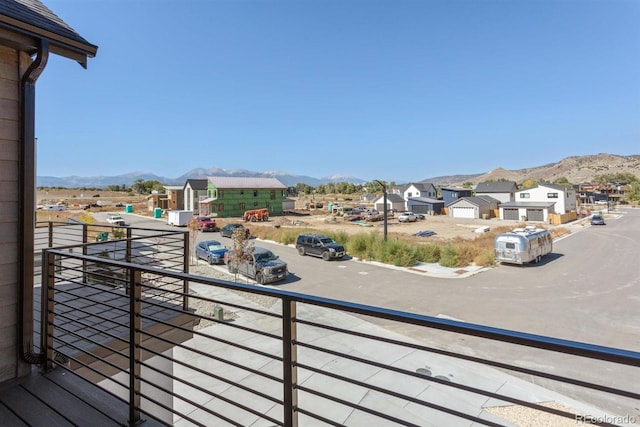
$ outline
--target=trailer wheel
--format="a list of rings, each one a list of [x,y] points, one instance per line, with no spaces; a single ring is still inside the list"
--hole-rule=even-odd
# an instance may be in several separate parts
[[[264,278],[262,274],[263,273],[257,273],[255,279],[258,284],[264,284]]]

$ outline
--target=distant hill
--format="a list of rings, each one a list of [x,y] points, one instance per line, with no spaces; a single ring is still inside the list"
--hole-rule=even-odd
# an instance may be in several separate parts
[[[421,182],[429,182],[439,185],[461,185],[466,182],[476,184],[480,182],[503,179],[520,183],[528,179],[539,182],[543,181],[550,182],[565,176],[570,183],[581,183],[592,182],[597,175],[602,175],[620,173],[630,173],[640,178],[640,155],[622,156],[602,153],[597,155],[575,156],[568,157],[558,162],[535,167],[516,170],[507,170],[500,167],[482,174],[444,176],[425,179]]]
[[[509,170],[497,168],[485,173],[434,177],[421,180],[421,182],[430,182],[436,185],[461,185],[466,182],[476,183],[491,180],[505,179],[521,183],[528,178],[537,181],[553,181],[558,178],[565,177],[572,183],[590,182],[598,175],[628,172],[640,177],[640,155],[623,156],[603,153],[594,155],[568,157],[558,162],[519,170]],[[205,178],[209,176],[252,177],[275,177],[288,186],[304,183],[313,187],[331,182],[349,182],[360,185],[367,181],[355,177],[340,175],[318,178],[301,175],[294,175],[281,171],[256,172],[242,169],[229,170],[213,167],[208,169],[196,168],[176,178],[164,177],[149,173],[137,172],[114,176],[81,177],[77,176],[61,177],[41,176],[37,177],[37,187],[64,187],[69,188],[92,187],[100,188],[110,185],[130,185],[138,179],[155,180],[167,185],[183,185],[187,179]]]
[[[337,175],[321,178],[317,178],[301,175],[293,175],[283,171],[265,172],[256,172],[242,169],[228,170],[215,167],[211,168],[196,168],[176,178],[170,178],[142,172],[135,172],[114,176],[103,176],[87,177],[73,176],[65,177],[37,176],[37,187],[55,187],[78,188],[82,187],[101,188],[110,185],[124,185],[129,186],[139,179],[147,180],[155,180],[167,185],[183,185],[187,179],[202,179],[212,176],[245,177],[275,177],[287,186],[294,186],[299,183],[304,183],[313,187],[331,182],[350,182],[356,184],[363,184],[367,181],[354,177]]]

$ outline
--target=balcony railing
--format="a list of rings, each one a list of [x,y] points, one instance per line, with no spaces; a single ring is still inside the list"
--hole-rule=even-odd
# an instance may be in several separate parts
[[[68,242],[58,232],[49,242],[63,247],[43,250],[42,287],[42,346],[48,369],[62,367],[106,390],[128,404],[130,425],[148,417],[170,425],[372,425],[518,425],[523,418],[532,424],[573,425],[580,421],[595,425],[622,425],[640,422],[637,410],[639,353],[419,315],[188,274],[188,255],[186,234],[128,229],[123,240],[91,242],[83,237],[80,244],[67,245],[79,236],[76,228]],[[403,334],[393,333],[401,326]]]

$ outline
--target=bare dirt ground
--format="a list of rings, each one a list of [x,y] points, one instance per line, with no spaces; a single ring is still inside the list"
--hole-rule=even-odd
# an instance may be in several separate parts
[[[401,223],[394,217],[389,217],[387,223],[387,231],[389,236],[411,236],[420,231],[432,231],[437,233],[430,237],[415,237],[422,241],[436,241],[452,239],[458,237],[466,239],[474,239],[482,234],[473,232],[480,227],[489,226],[492,231],[503,227],[505,231],[514,227],[516,223],[512,224],[508,221],[501,221],[497,219],[481,219],[473,220],[453,218],[443,215],[427,216],[425,220],[408,223]],[[251,223],[249,227],[271,227],[277,225],[283,228],[310,228],[328,232],[344,232],[350,235],[371,232],[383,234],[384,226],[382,221],[360,224],[351,222],[322,211],[316,210],[307,214],[278,216],[272,217],[270,221],[265,223]]]

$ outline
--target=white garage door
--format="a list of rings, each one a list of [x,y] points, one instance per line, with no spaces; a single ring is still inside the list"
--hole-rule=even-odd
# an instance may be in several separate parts
[[[451,215],[455,218],[475,218],[475,209],[472,207],[454,207],[453,210],[453,215]]]

